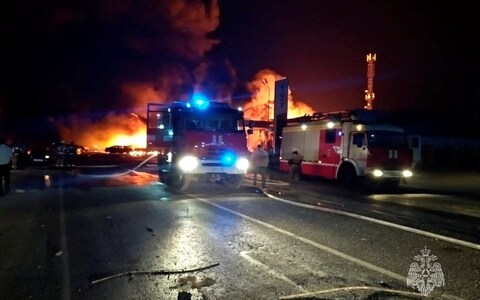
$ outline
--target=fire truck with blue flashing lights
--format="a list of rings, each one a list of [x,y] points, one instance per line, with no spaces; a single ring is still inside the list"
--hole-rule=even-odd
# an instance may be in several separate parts
[[[389,120],[383,112],[361,109],[324,113],[315,113],[310,116],[289,119],[286,126],[282,129],[280,157],[280,170],[288,173],[288,161],[291,156],[292,151],[297,150],[305,157],[301,165],[301,171],[303,175],[337,180],[341,183],[348,186],[365,181],[391,187],[397,187],[400,183],[413,175],[411,170],[412,160],[412,153],[402,128],[385,122]]]
[[[147,103],[147,151],[157,151],[159,180],[172,188],[179,190],[186,190],[192,181],[198,181],[219,182],[229,188],[241,188],[249,166],[249,152],[247,148],[247,135],[249,131],[245,130],[243,111],[230,107],[228,103],[216,102],[211,102],[201,99],[195,99],[191,102],[174,102],[170,104]]]

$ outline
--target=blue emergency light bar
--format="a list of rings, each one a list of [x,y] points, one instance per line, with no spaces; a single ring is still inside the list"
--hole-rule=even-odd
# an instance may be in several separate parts
[[[173,104],[182,107],[191,108],[195,108],[203,110],[209,107],[222,107],[226,108],[230,107],[228,103],[222,102],[212,102],[199,98],[195,99],[191,102],[174,101]]]

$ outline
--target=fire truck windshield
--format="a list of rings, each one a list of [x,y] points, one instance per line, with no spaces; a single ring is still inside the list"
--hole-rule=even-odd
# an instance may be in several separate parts
[[[378,131],[367,131],[367,142],[369,146],[378,147],[406,147],[408,144],[404,133],[396,131],[382,131],[376,130]]]
[[[236,132],[244,130],[244,125],[242,115],[235,111],[229,112],[221,111],[223,112],[208,112],[208,114],[202,113],[196,113],[194,112],[188,115],[186,119],[186,128],[192,130],[204,131],[227,132]]]

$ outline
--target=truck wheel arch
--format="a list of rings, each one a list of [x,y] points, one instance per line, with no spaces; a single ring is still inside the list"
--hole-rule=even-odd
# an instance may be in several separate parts
[[[358,173],[355,166],[352,162],[348,161],[343,161],[337,170],[336,178],[341,184],[346,185],[353,185],[358,177]]]

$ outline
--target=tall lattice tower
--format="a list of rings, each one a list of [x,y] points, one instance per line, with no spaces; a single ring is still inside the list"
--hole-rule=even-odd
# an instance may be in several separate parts
[[[366,57],[367,65],[367,90],[365,90],[365,99],[367,102],[366,106],[364,108],[368,110],[372,110],[373,108],[373,101],[375,97],[375,95],[373,91],[373,80],[375,71],[374,70],[376,58],[376,54],[373,54],[373,56],[370,52]]]

